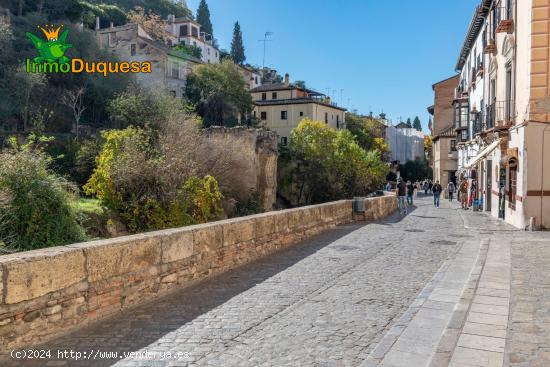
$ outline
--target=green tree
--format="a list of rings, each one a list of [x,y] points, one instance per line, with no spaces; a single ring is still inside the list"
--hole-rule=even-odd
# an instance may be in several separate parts
[[[337,130],[329,127],[323,122],[305,119],[291,132],[291,140],[283,170],[282,188],[290,201],[297,205],[317,203],[346,198],[358,195],[364,195],[378,188],[384,181],[388,170],[387,166],[380,158],[379,152],[375,150],[367,152],[358,145],[353,135],[348,130]]]
[[[211,35],[212,35],[213,38],[213,27],[210,18],[210,13],[208,5],[205,0],[201,0],[200,4],[199,4],[196,17],[196,21],[200,24],[201,24],[201,31]]]
[[[411,121],[410,117],[409,119],[408,117],[406,123],[407,127],[411,128],[413,127]]]
[[[413,121],[412,127],[414,128],[418,131],[422,131],[422,127],[421,122],[418,116],[416,116]]]
[[[246,59],[241,30],[238,20],[234,26],[233,37],[231,45],[231,56],[234,62],[238,64],[243,64]]]
[[[369,117],[363,117],[349,112],[346,116],[346,128],[355,136],[356,140],[360,147],[367,151],[378,150],[384,160],[387,160],[389,153],[389,147],[384,138],[385,136],[385,125],[379,120]]]
[[[203,126],[208,127],[213,125],[224,126],[235,126],[241,118],[241,124],[246,122],[251,123],[247,118],[252,110],[252,100],[250,94],[246,88],[243,79],[236,66],[231,60],[225,60],[219,64],[204,64],[196,67],[193,74],[189,75],[187,80],[185,92],[188,102],[194,107],[196,112],[203,120]]]
[[[426,179],[433,179],[433,174],[432,170],[429,166],[428,161],[424,159],[418,159],[413,161],[408,161],[404,164],[399,166],[400,173],[404,180],[416,181],[420,181]]]

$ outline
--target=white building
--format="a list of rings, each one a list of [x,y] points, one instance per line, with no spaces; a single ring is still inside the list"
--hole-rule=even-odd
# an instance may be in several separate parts
[[[176,43],[184,45],[198,47],[201,51],[201,60],[205,63],[220,63],[220,57],[219,50],[214,45],[214,41],[212,35],[206,33],[201,30],[201,25],[195,21],[185,18],[175,18],[174,15],[168,15],[168,31],[176,37]]]
[[[453,103],[455,110],[455,129],[457,136],[458,169],[457,174],[458,179],[472,178],[468,171],[470,163],[486,144],[480,136],[482,129],[483,114],[485,110],[485,95],[484,91],[485,81],[484,74],[485,56],[484,52],[486,28],[485,20],[486,12],[482,11],[476,11],[469,28],[455,68],[460,74],[459,85],[455,92],[455,99]],[[469,186],[476,188],[475,182]],[[484,195],[483,189],[478,195]]]
[[[419,159],[424,159],[424,133],[413,128],[404,127],[402,123],[396,126],[394,126],[390,121],[382,119],[386,127],[385,140],[390,149],[390,161],[398,161],[402,164]]]

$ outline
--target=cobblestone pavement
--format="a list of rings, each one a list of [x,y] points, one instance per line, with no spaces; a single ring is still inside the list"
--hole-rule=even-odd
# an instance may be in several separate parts
[[[394,320],[402,314],[447,257],[456,250],[458,241],[469,236],[464,228],[462,219],[449,206],[435,209],[428,198],[419,198],[407,217],[394,216],[382,222],[338,227],[270,257],[118,315],[41,346],[54,350],[51,360],[17,361],[16,366],[284,366],[356,366],[362,362]],[[143,355],[125,358],[78,361],[57,358],[56,348],[90,353],[90,351],[119,352],[139,351]],[[151,360],[152,353],[187,353],[181,360],[159,360],[160,354]]]

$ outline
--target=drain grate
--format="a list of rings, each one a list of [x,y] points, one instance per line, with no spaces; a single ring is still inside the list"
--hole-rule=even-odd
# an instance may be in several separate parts
[[[350,251],[357,250],[358,248],[353,246],[341,245],[337,245],[339,246],[334,246],[333,248],[338,251]]]
[[[449,246],[456,245],[456,242],[443,240],[436,240],[429,242],[432,244],[445,246]]]

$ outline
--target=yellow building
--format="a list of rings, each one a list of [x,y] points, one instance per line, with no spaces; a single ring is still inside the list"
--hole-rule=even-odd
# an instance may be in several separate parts
[[[346,109],[339,107],[330,101],[330,98],[320,93],[289,83],[289,78],[287,74],[283,83],[273,84],[266,84],[251,90],[254,107],[253,116],[260,120],[261,125],[277,133],[278,139],[280,143],[286,145],[289,139],[291,131],[299,124],[301,120],[308,118],[314,120],[323,121],[329,126],[336,129],[341,129],[345,128],[345,113]]]

